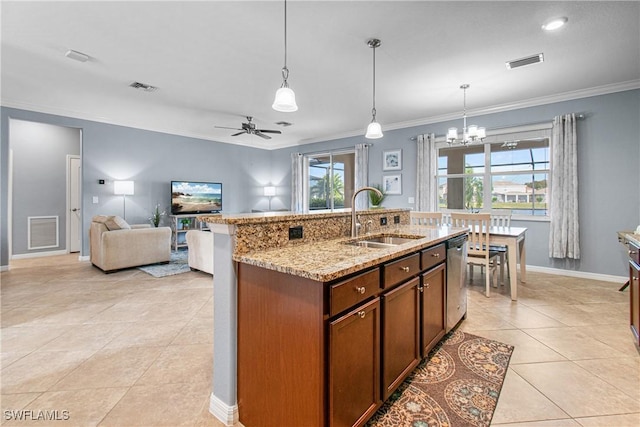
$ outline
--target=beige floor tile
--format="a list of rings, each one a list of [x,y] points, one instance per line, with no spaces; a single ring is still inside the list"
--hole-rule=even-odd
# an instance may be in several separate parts
[[[207,344],[198,344],[194,345],[171,345],[166,348],[136,383],[136,385],[164,384],[185,382],[194,383],[204,383],[211,384],[212,378],[213,356],[213,349],[211,345]]]
[[[1,352],[0,364],[0,368],[4,369],[6,367],[10,365],[25,356],[29,354],[31,352],[3,352],[2,354]]]
[[[191,426],[195,424],[200,417],[203,399],[210,394],[209,387],[202,384],[177,383],[177,384],[159,384],[132,387],[98,426],[104,427],[111,426],[143,426],[166,427]]]
[[[635,427],[640,426],[640,413],[635,413],[631,414],[597,417],[579,418],[575,419],[581,426],[586,427]]]
[[[8,394],[30,392],[43,392],[48,390],[62,378],[75,369],[91,356],[92,351],[35,351],[15,362],[2,370],[1,386],[2,390],[2,394]]]
[[[580,427],[580,424],[576,421],[570,418],[563,419],[540,421],[522,422],[514,423],[509,423],[499,424],[492,422],[490,426],[511,427]]]
[[[0,396],[0,408],[2,412],[2,422],[5,422],[7,417],[6,416],[5,411],[11,411],[23,409],[27,405],[37,398],[42,393],[38,392],[32,393],[24,393],[8,394],[4,394]]]
[[[514,350],[510,360],[510,365],[526,363],[530,363],[567,360],[566,358],[519,329],[514,329],[510,330],[500,330],[474,331],[480,336],[509,344],[514,346]]]
[[[503,307],[497,307],[494,312],[502,317],[515,327],[523,329],[528,328],[566,327],[567,325],[539,312],[532,308],[522,305],[516,304],[505,308]]]
[[[202,344],[208,343],[211,347],[213,343],[213,319],[205,317],[201,318],[195,316],[178,334],[171,343],[173,345]]]
[[[32,410],[35,414],[39,411],[56,411],[59,421],[48,422],[47,424],[68,427],[91,427],[97,425],[127,392],[128,388],[94,388],[82,390],[68,391],[45,392],[25,407],[24,410]],[[34,420],[25,422],[12,421],[2,425],[8,426],[43,426],[43,420]]]
[[[633,399],[615,387],[592,375],[587,371],[572,362],[555,362],[515,365],[511,367],[514,371],[537,389],[573,418],[592,416],[622,414],[640,412],[640,401]]]
[[[603,359],[583,360],[575,361],[576,364],[591,373],[622,391],[637,401],[640,401],[640,357],[626,357],[624,358],[615,358]]]
[[[204,318],[213,318],[213,298],[209,298],[205,304],[196,312],[195,317]]]
[[[568,328],[554,328],[526,329],[523,331],[534,338],[570,360],[575,360],[597,358],[601,358],[622,357],[624,354],[594,338],[582,332],[581,328]]]
[[[95,324],[87,324],[77,325],[58,337],[44,345],[41,350],[59,351],[90,350],[96,351],[101,349],[119,335],[133,327],[133,323],[99,323]]]
[[[145,314],[151,312],[154,307],[154,303],[139,302],[137,303],[127,303],[119,302],[88,320],[87,323],[102,323],[125,322],[133,322],[140,321],[144,318]]]
[[[591,326],[587,328],[581,328],[582,332],[613,348],[627,356],[631,356],[636,357],[640,356],[640,349],[636,344],[635,340],[630,332],[627,322],[623,324],[601,325]],[[628,310],[627,308],[625,315],[628,316]]]
[[[149,346],[167,346],[174,340],[187,324],[186,321],[172,322],[141,322],[131,323],[127,324],[127,328],[118,335],[107,344],[105,348],[119,348],[124,349],[132,347]]]
[[[571,418],[567,414],[532,386],[523,379],[511,369],[509,369],[505,378],[496,409],[493,417],[492,424],[508,423],[529,421],[552,420],[566,418]]]
[[[134,384],[152,364],[162,351],[162,347],[132,347],[124,349],[104,349],[97,352],[76,369],[51,387],[52,391],[72,390],[101,387],[126,387]]]

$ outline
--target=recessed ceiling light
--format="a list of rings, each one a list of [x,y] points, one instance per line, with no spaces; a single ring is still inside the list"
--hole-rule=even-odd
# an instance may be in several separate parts
[[[542,29],[546,31],[551,31],[556,30],[562,27],[568,22],[568,18],[566,17],[559,17],[561,18],[556,18],[549,20],[542,25]]]

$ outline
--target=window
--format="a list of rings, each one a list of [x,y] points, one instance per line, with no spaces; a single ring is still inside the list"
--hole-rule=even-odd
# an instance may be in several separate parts
[[[345,151],[340,152],[305,155],[306,175],[306,182],[307,208],[311,211],[351,208],[351,197],[354,191],[355,173],[355,151]]]
[[[514,215],[541,216],[548,216],[548,185],[550,169],[549,137],[541,137],[518,140],[507,140],[491,136],[491,140],[485,143],[451,147],[444,145],[438,149],[438,208],[443,209],[462,209],[476,211],[483,209],[511,209]]]

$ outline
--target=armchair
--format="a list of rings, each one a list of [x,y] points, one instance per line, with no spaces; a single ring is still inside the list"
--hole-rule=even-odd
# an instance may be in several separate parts
[[[97,215],[93,217],[89,232],[90,242],[90,259],[92,264],[107,273],[120,269],[156,263],[166,263],[170,262],[171,232],[170,227],[152,227],[148,224],[134,225],[129,225],[121,217]]]

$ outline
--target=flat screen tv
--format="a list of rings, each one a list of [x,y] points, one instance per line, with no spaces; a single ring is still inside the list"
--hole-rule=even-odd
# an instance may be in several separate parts
[[[219,213],[222,209],[222,183],[185,181],[171,181],[171,213],[174,215],[189,214],[212,213]]]

